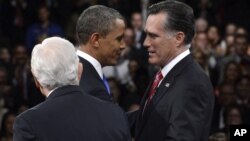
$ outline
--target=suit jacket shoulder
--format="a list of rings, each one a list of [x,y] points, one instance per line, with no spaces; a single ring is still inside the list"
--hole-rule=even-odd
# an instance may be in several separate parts
[[[80,61],[83,65],[83,70],[80,82],[80,86],[83,90],[84,91],[89,94],[100,99],[105,100],[103,101],[108,101],[113,102],[113,97],[109,95],[104,84],[102,80],[91,63],[90,63],[86,60],[80,57],[79,56]]]
[[[124,114],[120,108],[109,102],[106,102],[83,93],[78,86],[64,86],[53,91],[49,97],[42,103],[26,111],[18,116],[14,124],[14,141],[25,141],[29,140],[50,141],[60,140],[61,141],[76,141],[83,140],[94,141],[98,140],[111,141],[115,141],[119,140],[123,141],[127,141],[131,139],[129,131],[128,124],[125,118]]]

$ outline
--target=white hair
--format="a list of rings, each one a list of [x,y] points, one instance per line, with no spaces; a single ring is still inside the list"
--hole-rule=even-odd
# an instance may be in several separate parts
[[[37,44],[34,48],[32,52],[31,63],[31,69],[34,76],[40,84],[41,86],[46,88],[49,90],[55,89],[54,88],[66,85],[77,85],[79,84],[78,75],[78,66],[79,60],[77,54],[76,56],[74,45],[67,40],[59,37],[52,37],[45,39],[41,44]]]

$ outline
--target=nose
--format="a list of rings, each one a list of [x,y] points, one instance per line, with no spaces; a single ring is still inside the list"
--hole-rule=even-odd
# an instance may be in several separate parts
[[[148,38],[148,37],[147,35],[143,43],[143,46],[147,48],[150,46],[150,42]]]
[[[121,51],[122,50],[126,48],[126,45],[124,41],[124,37],[121,41],[120,46]]]

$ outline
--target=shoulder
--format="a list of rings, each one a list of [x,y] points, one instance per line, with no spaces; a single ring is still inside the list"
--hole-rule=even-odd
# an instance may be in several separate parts
[[[38,117],[40,114],[40,110],[42,106],[43,108],[43,104],[44,105],[46,101],[44,102],[43,102],[27,110],[22,113],[21,113],[17,116],[17,120],[18,118],[27,120],[32,119],[33,119],[33,117],[37,115]]]

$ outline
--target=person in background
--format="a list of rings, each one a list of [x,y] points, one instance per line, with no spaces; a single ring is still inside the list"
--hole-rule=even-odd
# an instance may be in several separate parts
[[[37,44],[32,51],[31,64],[31,70],[37,86],[43,95],[48,98],[42,103],[20,114],[16,119],[13,126],[14,134],[14,141],[74,141],[84,140],[91,141],[130,141],[131,139],[127,122],[124,114],[121,109],[108,102],[101,101],[86,94],[79,88],[79,82],[82,71],[82,66],[77,55],[76,55],[74,46],[68,41],[59,37],[52,37],[44,40],[41,44]]]
[[[63,31],[60,25],[57,24],[53,22],[50,18],[50,11],[48,7],[46,6],[40,6],[38,10],[38,20],[40,20],[36,23],[35,23],[28,27],[26,34],[26,44],[28,53],[30,54],[31,51],[35,44],[41,43],[45,38],[54,36],[58,36],[63,37],[64,35]]]
[[[11,111],[7,111],[3,116],[1,125],[1,129],[0,140],[3,141],[13,141],[13,124],[16,117],[16,114],[15,113]]]

